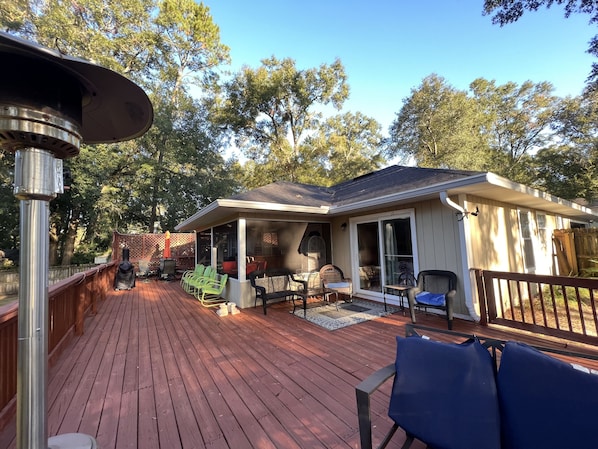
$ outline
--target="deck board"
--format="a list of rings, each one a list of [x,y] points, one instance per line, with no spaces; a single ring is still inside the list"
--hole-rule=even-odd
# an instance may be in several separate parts
[[[77,432],[93,435],[102,449],[162,449],[327,448],[347,449],[359,447],[354,387],[369,374],[394,360],[397,334],[403,336],[409,319],[401,312],[372,321],[329,332],[290,314],[291,303],[274,304],[264,316],[261,307],[242,310],[240,314],[221,318],[184,292],[177,282],[152,281],[139,283],[130,291],[110,292],[95,316],[86,317],[84,335],[73,340],[50,371],[48,386],[48,427],[50,435]],[[568,342],[495,326],[483,327],[456,319],[455,330],[506,339],[519,339],[533,344],[578,349]],[[389,383],[372,397],[374,437],[378,438],[391,426],[387,414]],[[0,449],[14,449],[15,422],[0,432]],[[447,324],[442,317],[420,314],[420,323],[443,329]],[[584,345],[585,350],[598,350]]]

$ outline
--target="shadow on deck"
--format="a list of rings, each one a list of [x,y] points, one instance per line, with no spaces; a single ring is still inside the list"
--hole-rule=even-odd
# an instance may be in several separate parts
[[[48,435],[79,432],[95,436],[100,448],[166,449],[187,448],[286,448],[359,448],[359,438],[354,388],[365,377],[394,360],[397,335],[404,335],[408,318],[401,313],[329,332],[290,314],[292,304],[284,303],[269,307],[266,317],[260,308],[244,309],[239,315],[220,317],[183,292],[178,282],[138,282],[134,290],[109,293],[96,315],[86,318],[84,335],[75,339],[50,371],[48,391]],[[454,327],[456,331],[578,350],[598,349],[496,326],[483,327],[456,319]],[[391,426],[385,412],[388,406],[388,390],[372,399],[375,439]],[[15,425],[13,421],[0,435],[0,449],[14,448]],[[420,314],[417,323],[445,329],[446,321],[441,317]]]

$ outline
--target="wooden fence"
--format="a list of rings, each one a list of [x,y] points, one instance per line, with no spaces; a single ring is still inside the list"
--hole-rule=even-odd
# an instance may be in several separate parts
[[[596,303],[598,299],[598,279],[578,277],[537,275],[506,272],[486,271],[475,268],[474,272],[480,303],[481,324],[491,322],[585,343],[598,344],[598,318]]]
[[[560,274],[565,275],[592,277],[598,276],[598,228],[577,228],[571,229],[555,230],[553,234],[553,242],[557,259]]]
[[[158,266],[160,260],[163,256],[165,245],[165,234],[122,234],[114,231],[113,235],[112,254],[112,261],[120,261],[122,257],[122,248],[128,248],[130,261],[135,264],[142,260],[147,260],[153,266]],[[195,233],[170,233],[170,240],[171,258],[176,260],[177,269],[185,270],[194,268],[195,264]]]
[[[49,363],[50,367],[74,336],[82,335],[84,331],[85,315],[97,313],[98,302],[106,299],[106,294],[112,283],[114,272],[114,263],[91,268],[84,272],[76,274],[49,287],[49,318],[48,343]],[[18,302],[0,308],[0,377],[0,431],[14,415],[16,408],[18,313]]]

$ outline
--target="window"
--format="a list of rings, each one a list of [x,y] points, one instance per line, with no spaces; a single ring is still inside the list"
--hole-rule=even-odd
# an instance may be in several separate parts
[[[539,242],[541,246],[542,251],[545,255],[547,253],[548,245],[548,240],[547,223],[546,214],[541,213],[537,213],[536,217],[538,232],[538,236]]]
[[[519,215],[520,235],[522,246],[525,272],[530,272],[535,270],[535,260],[533,242],[533,237],[531,215],[529,211],[524,211],[520,210]]]

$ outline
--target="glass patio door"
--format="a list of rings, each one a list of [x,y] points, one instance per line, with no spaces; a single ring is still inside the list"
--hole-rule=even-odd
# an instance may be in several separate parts
[[[379,235],[377,222],[357,223],[358,262],[359,266],[359,283],[360,289],[381,292],[380,270]]]
[[[397,219],[385,220],[381,222],[383,235],[384,273],[384,285],[396,285],[404,283],[413,279],[414,273],[414,261],[411,237],[411,224],[409,218],[399,218]]]
[[[383,285],[395,285],[404,283],[405,278],[413,278],[417,268],[417,259],[414,228],[415,227],[414,214],[411,210],[406,212],[363,217],[356,222],[352,228],[355,233],[352,249],[353,253],[353,259],[358,261],[357,273],[353,275],[359,275],[359,290],[383,294]]]

